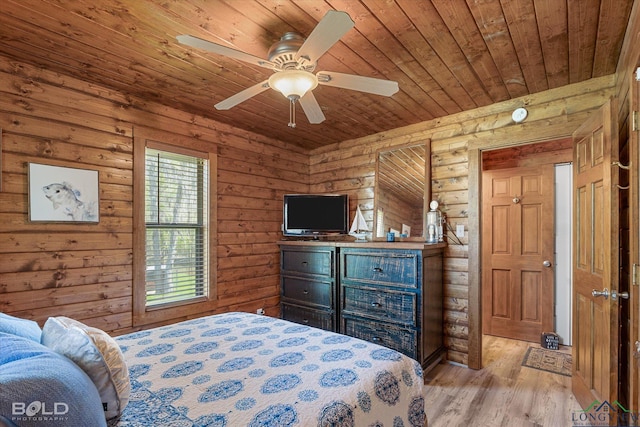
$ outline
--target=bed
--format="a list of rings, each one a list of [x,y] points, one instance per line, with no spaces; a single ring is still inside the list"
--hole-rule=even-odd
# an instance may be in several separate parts
[[[354,338],[266,316],[237,312],[231,312],[197,319],[121,336],[116,338],[128,367],[131,387],[128,403],[117,423],[119,427],[150,426],[382,426],[422,426],[426,424],[424,406],[422,369],[418,362],[390,349]]]

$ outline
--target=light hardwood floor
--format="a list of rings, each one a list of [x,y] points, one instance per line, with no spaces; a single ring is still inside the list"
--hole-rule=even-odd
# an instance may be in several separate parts
[[[529,346],[541,347],[537,344],[489,336],[483,336],[483,370],[474,370],[446,363],[437,365],[426,377],[425,404],[429,427],[444,426],[448,427],[467,426],[481,427],[504,426],[528,426],[561,427],[573,425],[572,418],[574,412],[581,409],[571,392],[571,378],[569,377],[521,366],[526,351]],[[570,347],[562,347],[559,351],[570,352]]]

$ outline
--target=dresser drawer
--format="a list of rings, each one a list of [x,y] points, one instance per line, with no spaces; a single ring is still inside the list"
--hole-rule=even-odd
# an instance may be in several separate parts
[[[420,258],[420,254],[394,251],[393,252],[375,251],[370,252],[362,251],[349,251],[345,250],[342,254],[340,270],[341,272],[341,280],[383,284],[393,286],[399,286],[415,288],[419,287],[420,273],[419,264]]]
[[[334,321],[334,317],[332,312],[330,312],[292,305],[286,303],[282,303],[282,318],[293,322],[331,331],[336,331]]]
[[[282,276],[281,284],[282,286],[282,297],[286,299],[295,300],[305,304],[311,304],[325,307],[330,309],[333,305],[333,289],[332,282],[326,282],[310,279],[295,277]]]
[[[330,248],[325,249],[317,248],[312,251],[308,250],[292,248],[286,248],[281,251],[281,267],[282,271],[288,272],[326,276],[333,277],[333,268],[335,251]]]
[[[378,289],[364,288],[345,285],[343,283],[342,290],[343,303],[342,307],[343,313],[355,314],[378,319],[388,322],[393,322],[407,324],[414,326],[416,323],[417,301],[416,294],[396,291],[386,291]]]
[[[390,325],[378,322],[370,322],[365,320],[348,318],[343,318],[344,332],[347,335],[385,346],[400,352],[414,359],[417,359],[416,331],[397,328]]]

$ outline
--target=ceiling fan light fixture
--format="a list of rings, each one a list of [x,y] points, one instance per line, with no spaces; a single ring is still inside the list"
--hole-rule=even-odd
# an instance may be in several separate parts
[[[269,78],[268,83],[271,88],[280,92],[286,97],[291,100],[296,100],[304,96],[309,90],[313,90],[318,84],[318,78],[313,74],[303,70],[284,70],[275,73]]]

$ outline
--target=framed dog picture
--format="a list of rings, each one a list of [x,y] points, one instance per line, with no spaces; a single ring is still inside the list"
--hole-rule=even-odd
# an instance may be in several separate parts
[[[33,163],[29,163],[28,177],[29,181],[29,221],[62,222],[78,222],[99,223],[99,200],[98,171],[55,166]]]

